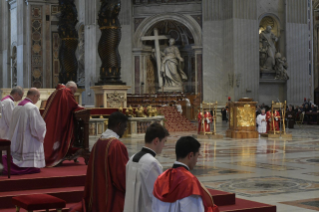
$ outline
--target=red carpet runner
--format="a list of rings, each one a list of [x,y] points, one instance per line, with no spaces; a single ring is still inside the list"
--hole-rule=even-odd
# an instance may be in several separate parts
[[[70,207],[82,199],[85,181],[85,176],[87,167],[84,163],[83,159],[79,159],[81,163],[65,162],[60,167],[52,168],[46,168],[42,169],[41,173],[17,176],[15,175],[8,179],[5,175],[0,176],[0,212],[14,212],[15,210],[11,198],[15,196],[27,194],[46,193],[55,196],[64,200],[67,202],[67,207]],[[220,212],[276,212],[276,206],[269,205],[236,198],[235,194],[221,191],[213,190],[209,189],[216,204],[220,207]],[[67,208],[62,211],[64,212],[68,211]],[[24,209],[19,211],[24,212]]]
[[[196,126],[193,124],[185,117],[180,113],[179,113],[175,107],[160,107],[162,108],[158,108],[158,110],[160,114],[165,116],[165,126],[169,132],[184,132],[197,131],[197,126]]]

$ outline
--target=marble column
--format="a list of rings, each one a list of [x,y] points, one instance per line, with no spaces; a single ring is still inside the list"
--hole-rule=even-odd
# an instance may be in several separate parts
[[[79,19],[84,21],[85,27],[85,51],[85,55],[84,53],[85,59],[85,91],[83,95],[83,103],[86,105],[94,105],[94,92],[91,88],[91,86],[94,86],[95,82],[98,81],[98,73],[100,61],[97,50],[98,40],[100,35],[99,32],[100,31],[97,25],[97,16],[99,5],[99,0],[88,1],[86,0],[80,0],[79,15]],[[83,6],[80,5],[85,5]]]
[[[309,62],[310,53],[309,48],[309,33],[307,15],[307,0],[286,0],[286,13],[287,23],[286,27],[287,35],[286,40],[287,38],[287,51],[288,73],[290,76],[290,78],[287,82],[287,102],[290,104],[300,104],[304,98],[310,98],[312,95],[313,89],[309,89],[312,84],[312,73],[311,66]]]
[[[17,56],[17,84],[23,87],[30,87],[31,76],[30,69],[28,62],[30,60],[28,60],[30,53],[30,44],[29,40],[28,27],[30,26],[28,21],[30,20],[29,17],[30,16],[27,3],[24,1],[17,1]]]

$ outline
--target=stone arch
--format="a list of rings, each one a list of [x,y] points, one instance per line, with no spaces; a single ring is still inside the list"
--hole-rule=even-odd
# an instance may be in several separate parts
[[[166,14],[161,14],[157,15],[147,18],[144,20],[142,22],[139,26],[134,34],[133,43],[133,47],[136,48],[142,48],[143,44],[140,38],[144,36],[147,31],[155,24],[161,21],[169,20],[173,20],[179,22],[184,25],[189,29],[193,36],[194,40],[194,45],[197,46],[202,46],[202,36],[201,27],[195,19],[188,15],[172,13],[164,13]]]

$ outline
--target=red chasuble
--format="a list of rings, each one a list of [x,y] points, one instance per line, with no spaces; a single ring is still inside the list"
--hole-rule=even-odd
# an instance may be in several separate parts
[[[124,210],[125,188],[126,166],[129,159],[126,146],[121,142],[115,138],[110,138],[108,139],[99,139],[92,149],[87,171],[86,181],[83,201],[75,206],[69,211],[73,212],[121,212]]]
[[[219,212],[218,206],[214,205],[212,197],[205,187],[204,187],[194,175],[184,167],[181,166],[177,168],[173,168],[169,169],[160,175],[155,182],[154,186],[153,195],[158,199],[164,202],[172,203],[184,198],[188,197],[192,195],[196,195],[201,196],[205,210],[205,212]]]
[[[46,165],[49,167],[52,167],[58,164],[66,155],[70,147],[73,134],[73,112],[78,108],[78,104],[75,99],[70,89],[63,85],[59,84],[56,89],[56,91],[52,93],[47,102],[47,104],[43,114],[43,118],[46,123],[47,130],[44,142],[44,148]]]
[[[205,132],[209,132],[211,131],[210,127],[210,123],[211,124],[213,120],[211,115],[210,112],[206,112],[203,118],[203,114],[201,111],[198,115],[198,122],[199,124],[198,133],[203,132],[204,132],[205,129]],[[204,128],[202,128],[202,120],[204,117]],[[209,120],[209,124],[208,122],[207,120]]]
[[[280,121],[280,115],[278,111],[275,111],[273,115],[274,120],[272,122],[272,118],[271,111],[268,111],[266,114],[266,119],[268,123],[267,126],[267,134],[269,131],[273,131],[273,129],[274,127],[276,131],[279,131],[280,129],[279,125]],[[276,116],[278,119],[278,121],[275,120]],[[270,119],[271,121],[268,120]]]

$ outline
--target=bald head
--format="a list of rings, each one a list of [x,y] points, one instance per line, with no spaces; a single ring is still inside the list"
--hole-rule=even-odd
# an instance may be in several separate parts
[[[23,88],[19,86],[15,86],[17,87],[13,87],[10,93],[10,94],[14,99],[14,101],[20,101],[22,98],[24,94]]]
[[[31,88],[28,90],[27,97],[28,98],[34,103],[32,104],[36,104],[38,101],[40,97],[40,93],[38,89],[36,88]]]
[[[73,81],[69,81],[68,83],[67,81],[66,87],[70,89],[74,96],[75,92],[76,94],[77,88],[77,84]]]

